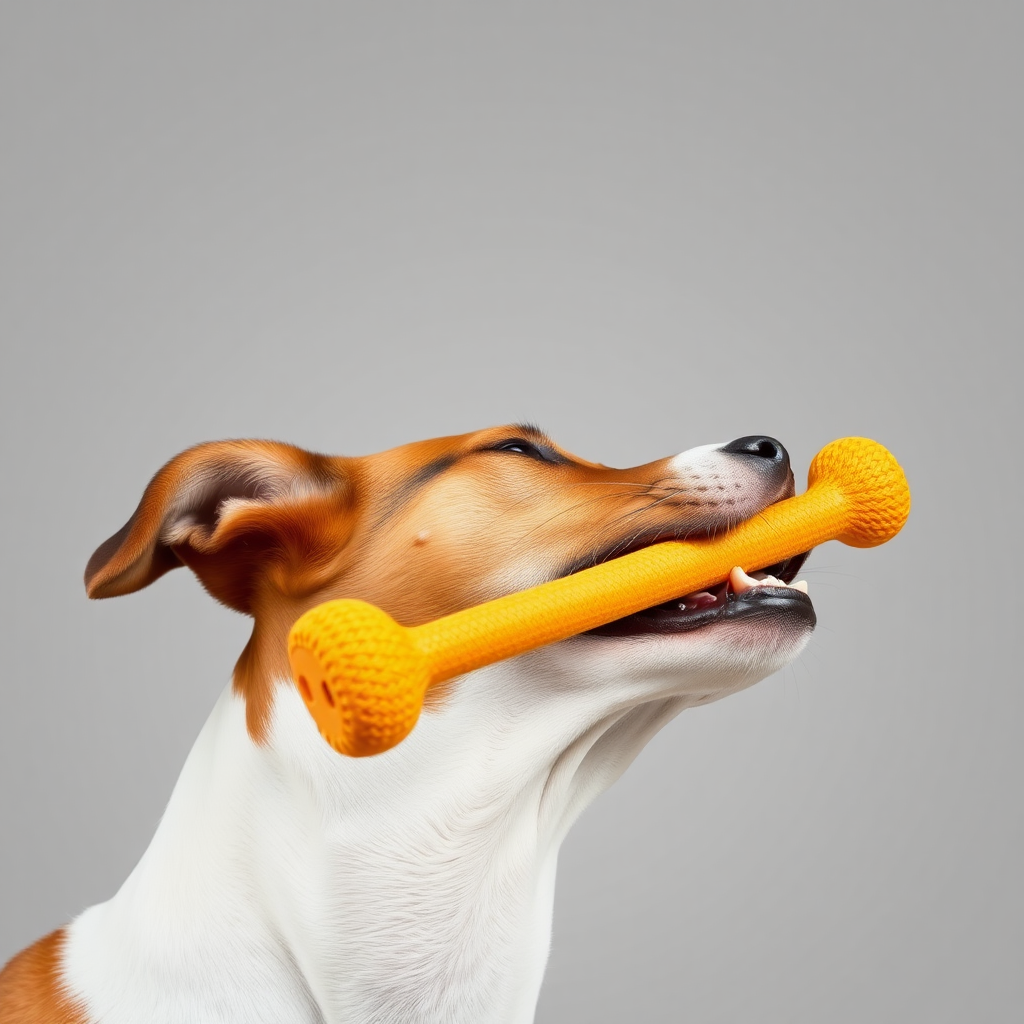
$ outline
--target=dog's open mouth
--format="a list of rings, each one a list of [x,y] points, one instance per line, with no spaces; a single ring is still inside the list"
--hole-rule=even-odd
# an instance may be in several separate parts
[[[675,634],[690,631],[720,620],[734,621],[768,613],[785,615],[809,629],[815,625],[816,619],[812,603],[806,592],[806,584],[792,584],[809,553],[805,552],[749,574],[735,568],[727,579],[713,587],[686,595],[652,607],[591,630],[591,634],[609,636],[627,636],[647,634]]]

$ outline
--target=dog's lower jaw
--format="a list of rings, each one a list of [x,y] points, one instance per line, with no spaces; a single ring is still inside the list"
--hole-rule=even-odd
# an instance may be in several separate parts
[[[69,929],[65,975],[70,989],[103,1024],[178,1024],[185,1019],[214,1024],[320,1024],[416,1021],[422,1024],[527,1024],[533,1017],[549,948],[557,848],[581,810],[620,775],[655,731],[683,708],[747,685],[778,666],[760,662],[745,668],[734,657],[716,683],[704,663],[695,675],[706,688],[688,690],[671,671],[671,652],[660,664],[655,642],[626,673],[608,665],[633,658],[627,646],[609,660],[607,640],[584,638],[482,670],[463,680],[442,710],[426,714],[408,740],[388,754],[361,760],[341,758],[320,739],[295,689],[285,682],[277,688],[269,741],[255,746],[246,731],[244,704],[229,691],[222,696],[188,759],[155,839],[115,898],[84,913]]]

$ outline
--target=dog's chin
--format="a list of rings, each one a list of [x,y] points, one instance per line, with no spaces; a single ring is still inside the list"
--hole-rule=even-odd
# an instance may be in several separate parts
[[[585,662],[591,678],[628,678],[641,686],[649,697],[679,696],[692,698],[692,703],[705,703],[745,688],[778,671],[794,660],[807,645],[815,625],[814,608],[806,594],[789,588],[765,586],[723,601],[716,609],[707,608],[702,618],[673,616],[671,608],[658,607],[589,632],[567,643],[575,649],[575,657]]]

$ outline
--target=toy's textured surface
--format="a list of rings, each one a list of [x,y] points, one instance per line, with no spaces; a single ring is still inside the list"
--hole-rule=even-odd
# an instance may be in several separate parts
[[[414,640],[413,631],[398,625],[385,612],[366,602],[352,600],[322,604],[310,610],[293,627],[289,641],[290,661],[299,689],[325,738],[340,752],[359,757],[389,749],[404,738],[417,722],[428,684],[436,680],[429,673],[429,663]]]
[[[416,723],[427,687],[480,667],[574,635],[723,580],[735,565],[752,569],[778,562],[834,538],[856,547],[871,547],[887,541],[901,529],[910,510],[910,493],[901,467],[884,447],[866,438],[847,438],[829,444],[812,460],[806,493],[778,503],[716,539],[659,543],[594,567],[413,628],[400,626],[382,611],[358,600],[330,601],[311,610],[296,621],[289,638],[289,654],[295,679],[323,737],[339,752],[357,757],[382,752],[402,741]]]

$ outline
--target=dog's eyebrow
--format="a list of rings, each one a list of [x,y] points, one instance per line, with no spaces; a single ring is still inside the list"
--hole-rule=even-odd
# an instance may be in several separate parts
[[[397,485],[379,514],[377,520],[377,526],[385,523],[413,498],[416,493],[431,480],[456,464],[462,457],[462,453],[450,453],[439,457],[419,468]]]
[[[528,422],[510,424],[511,429],[530,435],[534,438],[541,440],[550,444],[553,443],[550,438],[544,430],[536,424]]]
[[[452,452],[437,458],[421,467],[400,482],[388,497],[376,520],[378,526],[382,525],[400,511],[415,495],[418,491],[433,479],[459,462],[463,457],[472,452]],[[546,433],[537,425],[529,423],[516,423],[510,425],[509,430],[524,434],[541,444],[551,446],[551,454],[558,458],[551,460],[566,463],[573,461],[554,450],[553,443]]]

